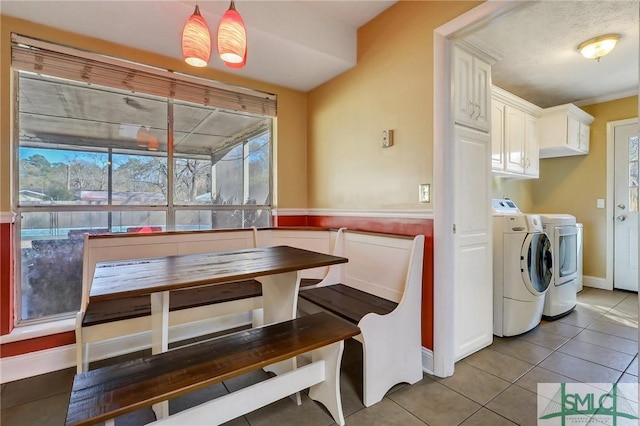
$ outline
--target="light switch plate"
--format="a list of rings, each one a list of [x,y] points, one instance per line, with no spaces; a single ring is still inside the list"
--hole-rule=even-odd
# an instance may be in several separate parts
[[[430,184],[419,184],[419,202],[422,203],[429,203],[430,201]]]
[[[597,208],[601,209],[605,208],[605,200],[603,199],[597,199]]]
[[[382,135],[382,147],[385,148],[391,147],[393,144],[393,135],[394,131],[392,130],[383,130]]]

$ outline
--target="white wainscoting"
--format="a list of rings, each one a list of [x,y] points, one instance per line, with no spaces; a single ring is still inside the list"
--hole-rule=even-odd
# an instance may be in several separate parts
[[[0,382],[3,383],[76,366],[76,345],[72,344],[10,357],[1,358],[0,367]],[[246,312],[175,326],[170,329],[170,342],[175,342],[233,328],[251,325],[251,314]],[[150,348],[151,344],[151,332],[144,332],[109,340],[92,343],[90,351],[90,361],[95,361]]]

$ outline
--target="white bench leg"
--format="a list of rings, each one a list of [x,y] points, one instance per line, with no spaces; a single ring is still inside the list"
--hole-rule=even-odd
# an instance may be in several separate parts
[[[291,320],[296,317],[300,277],[299,271],[290,272],[265,276],[260,278],[262,285],[263,299],[263,323],[267,325],[269,324]],[[265,367],[264,370],[279,375],[297,368],[296,359],[293,358]],[[297,392],[291,397],[298,406],[302,403],[300,392]]]
[[[325,363],[325,379],[324,381],[310,387],[309,392],[309,397],[314,400],[321,402],[331,414],[337,424],[341,426],[345,424],[341,401],[340,386],[340,367],[344,345],[344,341],[338,342],[313,351],[312,356],[313,362],[323,359]]]
[[[180,412],[150,424],[154,425],[193,426],[209,426],[221,424],[277,401],[297,391],[304,389],[320,382],[324,379],[326,370],[324,362],[320,361],[266,380]]]
[[[405,382],[412,385],[423,379],[419,338],[419,331],[409,331],[399,334],[394,330],[401,330],[401,325],[408,322],[393,322],[389,316],[385,318],[375,314],[369,314],[360,321],[359,326],[362,333],[355,338],[363,344],[363,402],[365,406],[369,407],[381,401],[389,390],[396,384]]]

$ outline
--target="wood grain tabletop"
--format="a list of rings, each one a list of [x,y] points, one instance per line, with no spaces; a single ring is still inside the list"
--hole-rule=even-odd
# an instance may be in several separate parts
[[[97,264],[90,293],[90,301],[110,300],[137,295],[144,295],[162,291],[248,279],[268,275],[345,263],[349,259],[288,246],[276,246],[224,252],[204,253],[117,261],[101,262]]]

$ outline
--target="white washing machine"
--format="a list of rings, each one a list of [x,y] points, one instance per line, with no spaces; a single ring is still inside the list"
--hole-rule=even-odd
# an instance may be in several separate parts
[[[579,242],[578,227],[574,216],[566,214],[540,214],[544,230],[551,241],[551,249],[553,260],[553,272],[551,284],[546,294],[543,312],[543,317],[547,320],[553,320],[569,314],[575,307],[577,303],[577,296],[581,263],[578,256],[579,250]]]
[[[512,336],[524,333],[536,327],[541,321],[545,295],[552,278],[552,265],[551,242],[543,230],[539,215],[523,214],[510,199],[493,199],[492,203],[493,211],[493,250],[494,296],[494,335],[499,336]]]

